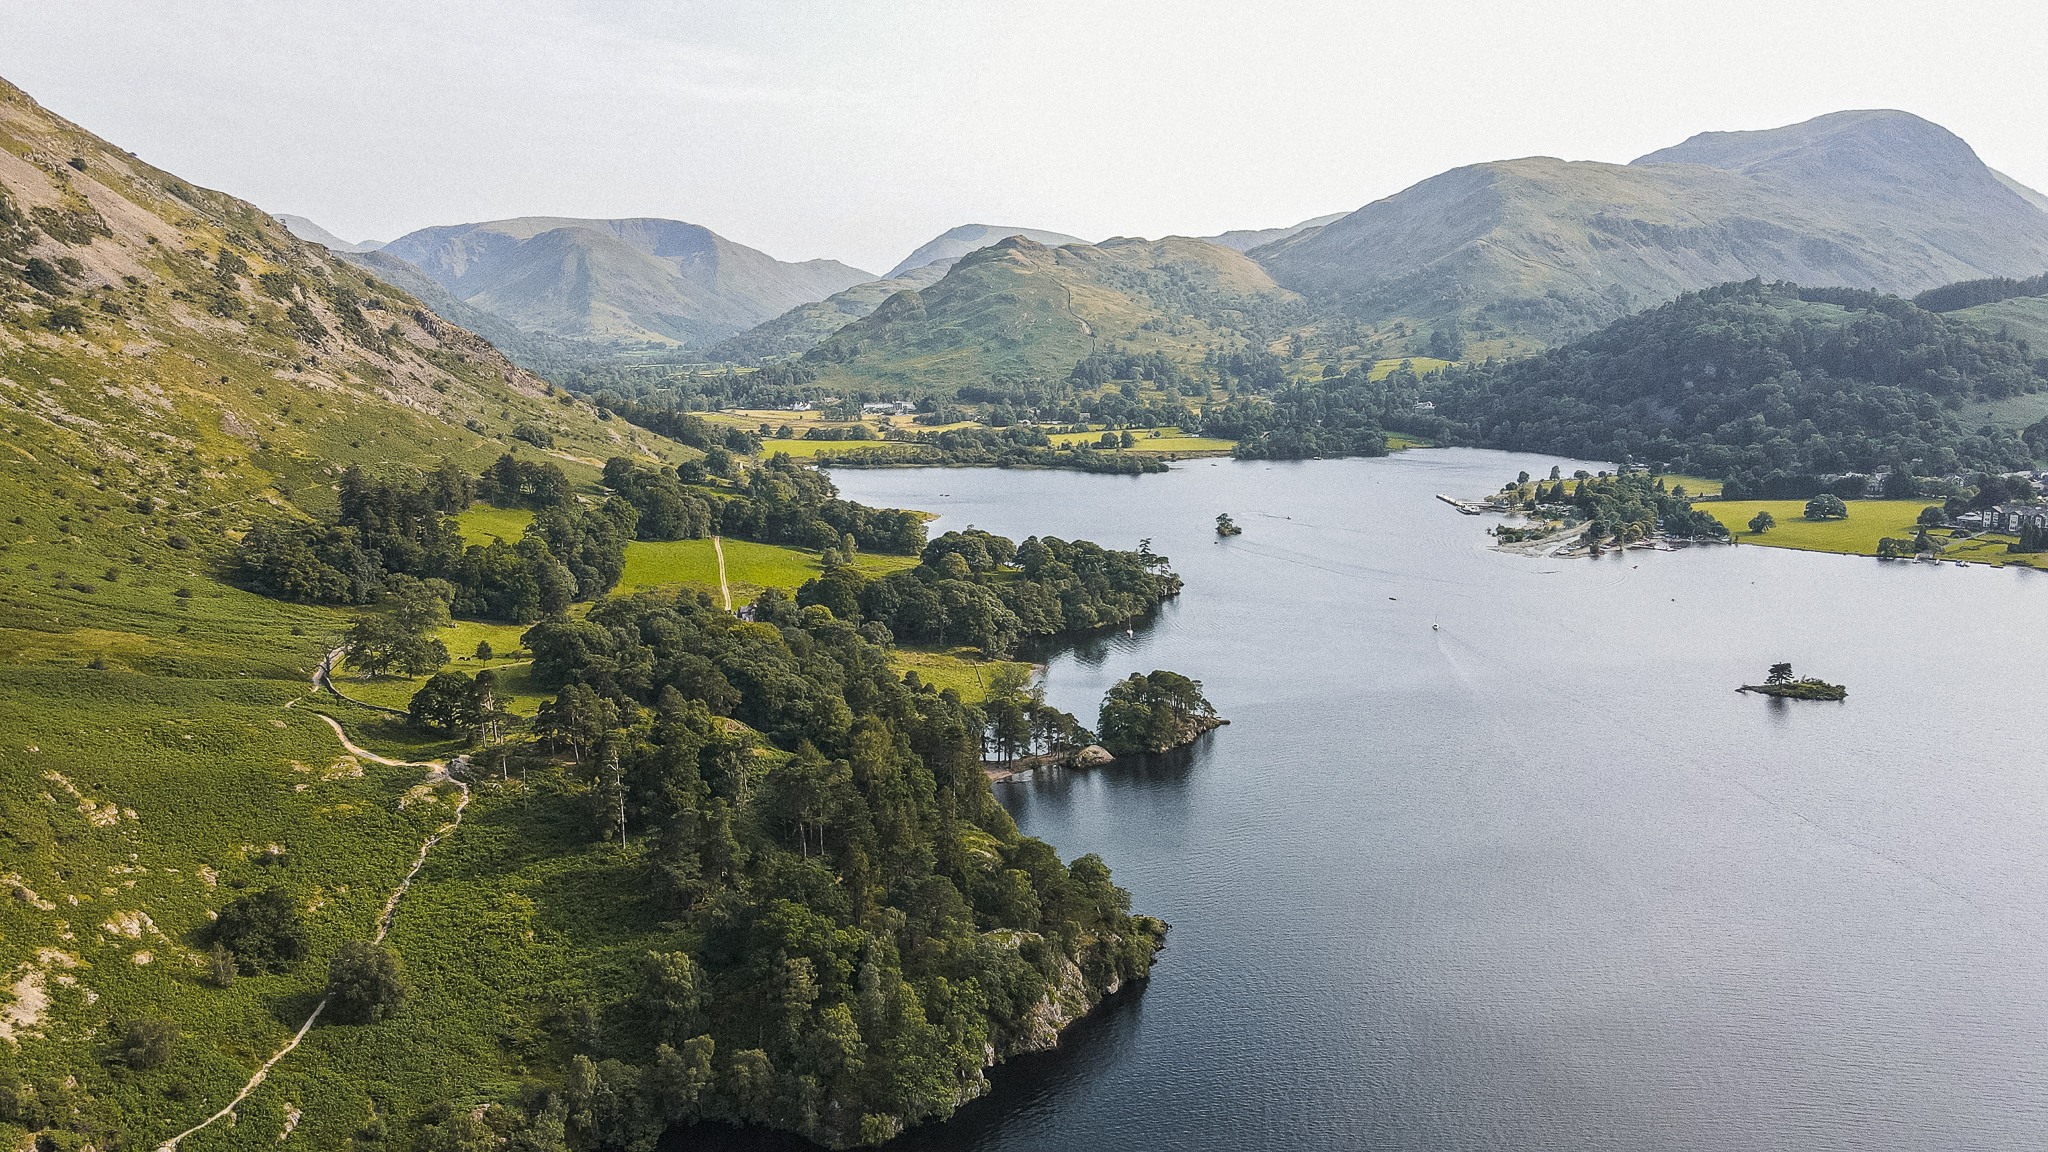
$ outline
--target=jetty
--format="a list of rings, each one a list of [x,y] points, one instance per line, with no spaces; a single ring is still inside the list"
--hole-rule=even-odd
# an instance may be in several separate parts
[[[1435,498],[1452,506],[1462,513],[1469,515],[1481,515],[1489,510],[1486,505],[1479,502],[1464,500],[1440,493]]]

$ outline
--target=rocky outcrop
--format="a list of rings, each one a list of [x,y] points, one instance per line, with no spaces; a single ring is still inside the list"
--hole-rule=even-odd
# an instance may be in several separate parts
[[[1094,1009],[1103,999],[1120,991],[1126,981],[1114,976],[1100,986],[1092,984],[1074,959],[1061,955],[1050,974],[1051,986],[1027,1014],[1024,1027],[1002,1051],[1001,1056],[1052,1049],[1058,1045],[1060,1033]],[[1137,916],[1132,918],[1133,930],[1148,937],[1152,954],[1163,948],[1169,925],[1153,917]],[[1110,935],[1099,940],[1084,941],[1083,949],[1096,945],[1106,951],[1120,950],[1126,942],[1122,936]],[[1012,933],[1018,946],[1028,939],[1038,938],[1036,933]]]

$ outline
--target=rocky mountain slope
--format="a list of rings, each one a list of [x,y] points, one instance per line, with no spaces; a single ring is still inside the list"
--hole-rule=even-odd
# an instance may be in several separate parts
[[[549,432],[565,465],[594,467],[616,452],[667,453],[679,447],[554,399],[547,384],[518,369],[486,341],[427,310],[418,299],[294,235],[254,206],[146,165],[41,108],[16,88],[0,85],[0,294],[0,388],[7,396],[13,463],[0,481],[35,487],[72,480],[118,501],[235,508],[190,522],[184,534],[223,539],[247,521],[248,504],[286,503],[313,477],[352,461],[378,468],[432,468],[442,456],[481,464],[504,450],[519,426]],[[108,516],[141,541],[170,530],[155,512],[115,512]]]
[[[583,340],[701,344],[746,330],[794,307],[873,279],[873,275],[827,259],[790,264],[728,240],[698,225],[659,219],[586,220],[545,216],[421,229],[390,242],[381,250],[415,265],[466,304],[500,315],[523,330]]]
[[[1362,321],[1463,326],[1470,339],[1516,336],[1553,343],[1694,288],[1753,277],[1910,293],[1958,279],[2035,273],[2048,264],[2048,217],[2031,193],[1986,167],[1965,142],[1933,123],[1898,111],[1856,111],[1761,132],[1707,133],[1623,165],[1535,157],[1456,168],[1315,229],[1252,250],[1282,286],[1331,297]]]

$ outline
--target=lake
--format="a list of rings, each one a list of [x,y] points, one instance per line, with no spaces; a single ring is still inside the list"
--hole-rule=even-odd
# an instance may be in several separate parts
[[[995,1094],[890,1146],[926,1149],[1789,1149],[2030,1148],[2048,1145],[2048,785],[2041,754],[2048,573],[1908,564],[1752,547],[1627,552],[1598,559],[1530,560],[1489,550],[1485,517],[1461,516],[1434,495],[1480,496],[1525,470],[1600,466],[1471,449],[1300,463],[1193,461],[1145,478],[989,470],[835,471],[848,499],[940,512],[933,533],[972,525],[1018,539],[1039,532],[1129,549],[1147,537],[1186,579],[1186,591],[1147,624],[1050,655],[1048,699],[1091,723],[1104,688],[1129,672],[1168,668],[1196,678],[1230,724],[1186,752],[1089,772],[1051,771],[996,787],[1022,829],[1072,856],[1098,851],[1142,910],[1174,925],[1151,982],[1070,1031],[1059,1050],[998,1066]],[[1732,691],[1778,662],[1851,688],[1842,704],[1776,701]],[[1216,513],[1231,513],[1244,535],[1215,538]]]

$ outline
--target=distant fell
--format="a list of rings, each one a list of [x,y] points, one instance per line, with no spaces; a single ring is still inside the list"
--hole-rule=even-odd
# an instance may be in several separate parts
[[[1504,351],[1508,340],[1553,344],[1694,288],[1757,277],[1909,294],[1956,280],[2028,274],[2048,265],[2048,218],[2034,194],[1992,171],[1954,134],[1917,116],[1897,111],[1855,111],[1766,131],[1705,133],[1623,165],[1536,157],[1474,165],[1441,174],[1328,224],[1251,250],[1284,287],[1332,297],[1359,320],[1460,327],[1466,341]]]
[[[1337,212],[1309,219],[1288,227],[1245,230],[1233,230],[1213,236],[1201,237],[1205,241],[1240,251],[1245,251],[1318,228],[1343,218],[1347,213]]]
[[[288,214],[274,214],[273,218],[288,229],[296,237],[340,253],[358,253],[380,250],[384,245],[383,241],[348,242],[306,217]]]
[[[889,297],[900,291],[921,289],[937,282],[959,259],[954,257],[923,265],[895,277],[855,285],[819,301],[805,303],[746,332],[715,343],[704,350],[706,360],[747,363],[805,352],[848,323],[867,317]]]
[[[699,225],[653,218],[603,220],[545,217],[524,218],[419,229],[390,243],[382,250],[415,265],[461,301],[503,317],[523,330],[588,341],[702,344],[749,329],[801,303],[814,301],[875,277],[830,259],[788,263],[731,241]]]
[[[1084,242],[1080,238],[1040,229],[969,224],[953,228],[920,246],[888,272],[886,278],[897,278],[917,268],[961,257],[972,251],[994,244],[1010,236],[1021,235],[1041,244],[1053,247]]]

